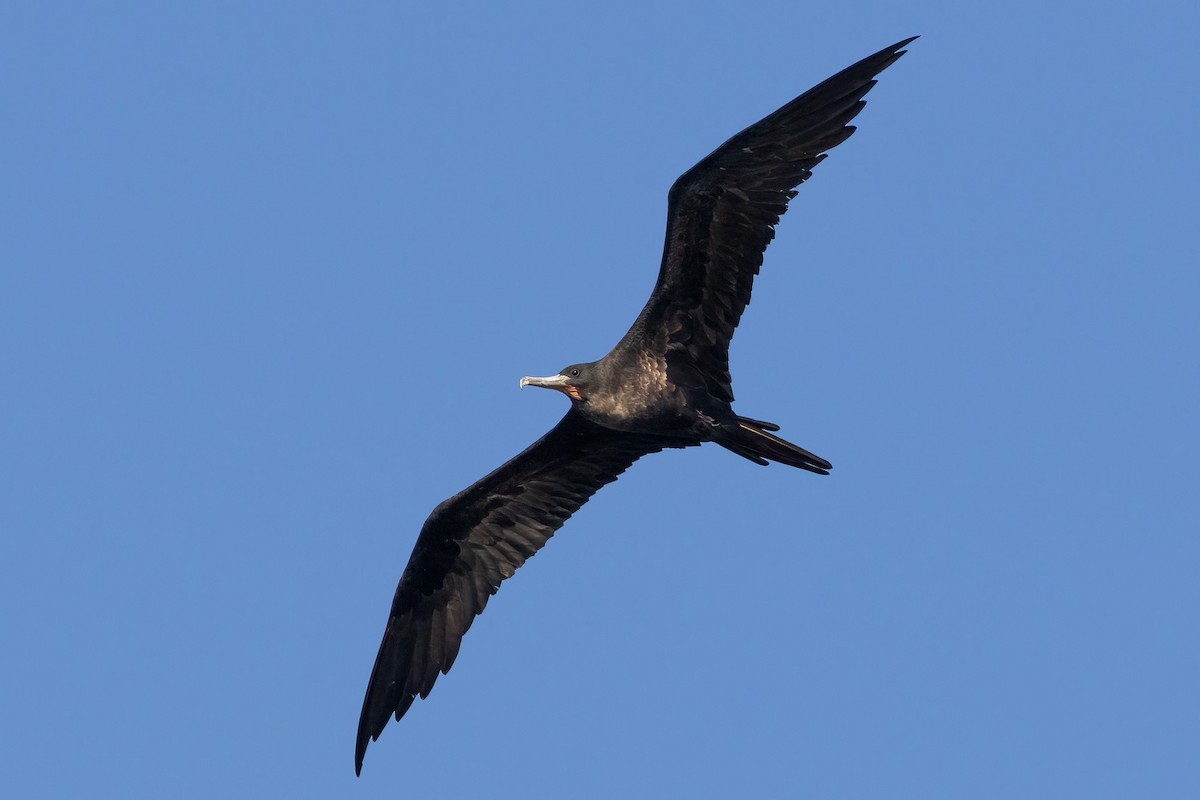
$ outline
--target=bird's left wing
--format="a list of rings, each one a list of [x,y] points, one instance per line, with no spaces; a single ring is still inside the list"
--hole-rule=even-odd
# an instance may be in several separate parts
[[[546,435],[510,461],[464,491],[440,504],[425,522],[397,588],[381,645],[368,686],[359,723],[356,750],[356,771],[360,771],[368,740],[376,740],[392,715],[399,721],[418,695],[427,697],[439,673],[445,674],[454,662],[463,636],[499,585],[542,547],[558,528],[602,486],[613,481],[640,456],[688,443],[667,438],[624,433],[604,429],[582,419],[572,410]]]
[[[903,55],[908,38],[873,55],[836,74],[734,136],[682,175],[670,189],[664,252],[658,280],[651,297],[619,347],[637,347],[665,357],[672,383],[702,385],[714,396],[733,402],[728,357],[729,344],[751,295],[753,281],[763,261],[764,252],[797,187],[809,177],[826,152],[848,138],[856,129],[848,123],[864,108],[863,98],[874,85],[876,76]]]

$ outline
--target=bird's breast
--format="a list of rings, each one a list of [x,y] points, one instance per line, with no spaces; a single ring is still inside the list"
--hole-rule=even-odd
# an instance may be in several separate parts
[[[633,365],[619,373],[619,378],[611,383],[610,388],[590,394],[583,409],[585,414],[595,422],[613,429],[634,432],[661,433],[684,416],[686,403],[679,390],[668,381],[665,360],[648,354],[641,354]]]

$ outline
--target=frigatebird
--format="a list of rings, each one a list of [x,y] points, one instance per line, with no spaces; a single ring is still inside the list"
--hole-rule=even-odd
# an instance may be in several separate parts
[[[612,482],[640,457],[669,448],[684,448],[712,441],[758,464],[780,463],[827,475],[831,463],[773,434],[780,426],[735,414],[727,352],[777,223],[801,184],[830,149],[846,140],[856,129],[848,123],[864,108],[863,98],[876,82],[874,77],[898,59],[915,36],[887,48],[838,73],[737,134],[678,178],[669,191],[665,245],[657,282],[648,302],[620,342],[599,361],[574,364],[549,377],[522,377],[519,384],[554,389],[570,397],[571,407],[554,429],[506,464],[436,507],[423,526],[398,585],[363,703],[356,743],[356,773],[360,773],[368,741],[376,740],[392,715],[399,721],[416,698],[428,696],[439,673],[445,674],[455,661],[463,636],[504,579],[511,577],[602,485]]]

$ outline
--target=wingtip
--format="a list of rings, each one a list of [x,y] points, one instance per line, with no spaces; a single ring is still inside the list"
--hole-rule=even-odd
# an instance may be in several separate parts
[[[360,720],[360,724],[356,740],[355,757],[355,769],[356,777],[361,776],[361,772],[367,748],[371,740],[371,738],[364,724],[364,720]]]
[[[864,80],[869,79],[866,84],[867,90],[876,83],[874,78],[900,59],[908,51],[903,48],[915,41],[920,36],[912,36],[886,47],[854,64],[821,84],[817,88],[852,75]],[[866,93],[865,89],[862,94]]]
[[[868,60],[878,58],[882,56],[888,56],[887,62],[880,70],[885,69],[906,53],[908,52],[905,48],[921,36],[915,35],[900,41],[882,50]]]

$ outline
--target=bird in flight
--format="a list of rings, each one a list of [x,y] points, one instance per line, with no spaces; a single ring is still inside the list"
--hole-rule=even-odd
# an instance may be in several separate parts
[[[848,123],[864,108],[863,98],[876,82],[875,77],[898,59],[915,36],[880,51],[829,78],[728,140],[675,181],[669,192],[665,245],[657,282],[648,302],[620,342],[599,361],[574,364],[549,377],[522,377],[519,384],[558,390],[570,398],[571,408],[552,430],[506,464],[436,507],[425,522],[398,585],[364,700],[357,735],[355,765],[359,775],[368,742],[377,739],[391,716],[399,720],[418,696],[427,697],[439,673],[446,674],[454,662],[463,636],[505,579],[510,577],[602,486],[613,481],[640,457],[669,448],[683,448],[713,442],[757,464],[779,463],[826,475],[831,463],[775,435],[780,426],[735,414],[727,351],[777,224],[800,185],[830,149],[846,140],[856,129]]]

